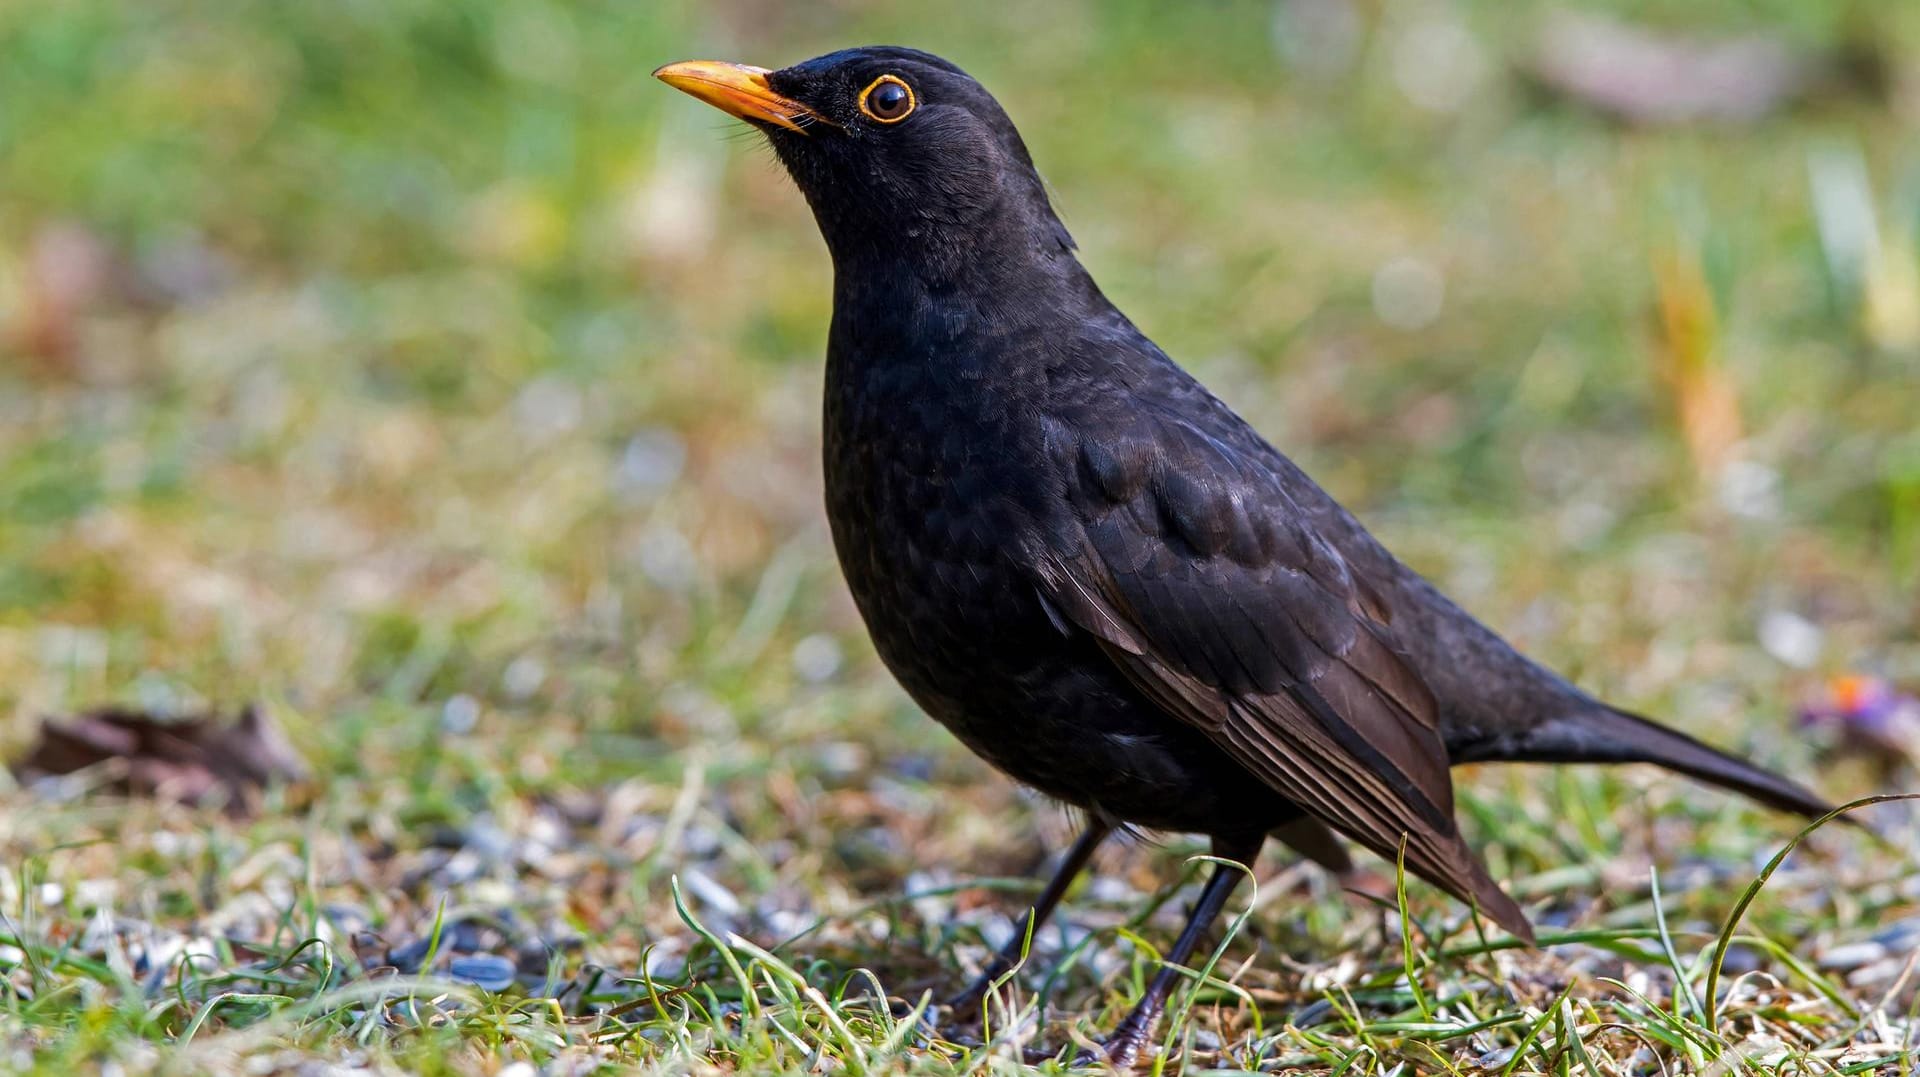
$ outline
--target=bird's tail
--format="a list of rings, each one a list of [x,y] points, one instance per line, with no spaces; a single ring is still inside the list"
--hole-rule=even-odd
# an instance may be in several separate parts
[[[1739,792],[1768,807],[1816,818],[1834,809],[1828,801],[1798,783],[1642,717],[1596,703],[1590,707],[1543,723],[1519,737],[1471,747],[1456,756],[1453,762],[1496,761],[1560,763],[1652,763],[1720,787]]]

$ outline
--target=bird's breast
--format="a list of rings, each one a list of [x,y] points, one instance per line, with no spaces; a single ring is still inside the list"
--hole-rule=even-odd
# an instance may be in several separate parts
[[[830,357],[823,441],[827,511],[842,570],[882,657],[915,696],[956,693],[956,679],[978,675],[982,664],[1005,664],[1004,640],[1027,637],[1042,646],[1054,631],[1017,559],[1022,537],[1037,525],[1034,507],[1046,484],[1045,465],[1018,408],[999,407],[989,388],[912,369],[919,364],[843,356]]]
[[[1046,611],[1025,561],[1071,508],[1062,492],[1079,457],[1060,454],[1035,395],[985,377],[930,374],[919,356],[829,352],[824,445],[827,510],[846,581],[882,660],[921,707],[990,764],[1049,795],[1113,818],[1171,830],[1205,830],[1219,818],[1278,819],[1291,810],[1196,729],[1168,716],[1130,684],[1091,635],[1064,630]]]

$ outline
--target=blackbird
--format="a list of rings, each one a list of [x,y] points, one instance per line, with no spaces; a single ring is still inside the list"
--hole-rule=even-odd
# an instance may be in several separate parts
[[[952,63],[915,49],[874,46],[837,52],[778,70],[699,60],[660,67],[658,78],[761,129],[809,203],[834,265],[824,405],[825,502],[838,558],[880,657],[919,705],[1000,771],[1085,813],[1086,829],[989,976],[1005,971],[1107,834],[1121,826],[1207,835],[1220,858],[1183,931],[1144,996],[1105,1044],[1112,1061],[1130,1063],[1154,1027],[1178,972],[1269,835],[1338,870],[1345,837],[1468,903],[1521,940],[1534,940],[1526,914],[1496,883],[1457,830],[1449,766],[1471,762],[1654,763],[1788,811],[1821,816],[1829,804],[1798,784],[1594,698],[1519,652],[1395,558],[1341,505],[1163,352],[1106,299],[1084,268],[1015,127],[989,92]]]

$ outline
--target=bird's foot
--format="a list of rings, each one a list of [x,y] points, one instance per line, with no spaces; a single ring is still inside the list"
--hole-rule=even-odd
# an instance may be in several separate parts
[[[978,1019],[980,1006],[998,978],[991,970],[987,973],[983,974],[964,989],[940,1003],[941,1011],[962,1019]]]
[[[1131,1069],[1138,1060],[1143,1050],[1147,1037],[1144,1031],[1131,1031],[1117,1034],[1109,1038],[1103,1046],[1101,1053],[1104,1061],[1113,1068],[1123,1070]]]
[[[1158,1012],[1147,1013],[1137,1009],[1121,1022],[1099,1047],[1083,1051],[1076,1059],[1076,1065],[1083,1066],[1105,1065],[1121,1071],[1130,1069],[1139,1061],[1158,1017]]]

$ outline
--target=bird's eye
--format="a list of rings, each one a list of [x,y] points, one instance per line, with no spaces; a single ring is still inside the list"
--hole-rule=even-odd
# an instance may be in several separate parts
[[[916,100],[912,89],[901,79],[892,75],[883,75],[867,86],[862,92],[859,99],[859,107],[865,115],[882,123],[896,123],[906,118],[916,108]]]

